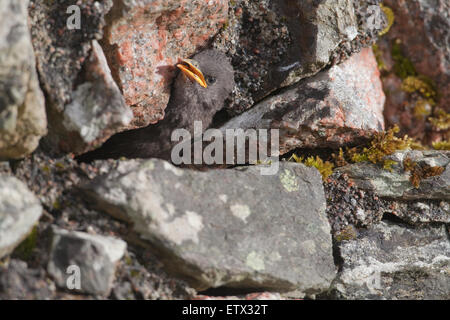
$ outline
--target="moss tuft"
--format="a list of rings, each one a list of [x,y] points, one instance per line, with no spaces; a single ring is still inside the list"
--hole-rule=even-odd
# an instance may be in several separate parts
[[[335,235],[335,240],[338,242],[353,240],[357,238],[357,232],[353,226],[351,225],[347,225],[349,226],[344,227],[340,232]]]
[[[35,226],[25,240],[23,240],[15,250],[14,249],[13,255],[21,259],[26,261],[30,259],[32,256],[34,248],[35,249],[37,242],[38,235],[38,231],[37,226]]]
[[[436,150],[450,150],[450,141],[440,141],[442,142],[437,142],[433,143],[433,148]]]
[[[439,176],[444,172],[445,168],[438,166],[432,167],[428,165],[420,165],[409,158],[406,158],[403,162],[404,170],[411,173],[410,177],[410,181],[415,188],[420,188],[420,182],[424,179],[435,176]]]
[[[403,54],[401,47],[401,40],[397,40],[392,43],[391,54],[393,59],[395,63],[394,66],[394,72],[399,78],[404,79],[410,76],[417,76],[416,70],[412,62],[407,58]]]
[[[322,176],[323,180],[326,180],[333,172],[334,165],[331,162],[327,161],[323,161],[319,156],[313,157],[308,157],[305,161],[304,157],[298,157],[297,155],[293,154],[289,160],[290,161],[294,161],[298,163],[302,163],[309,167],[314,167],[319,171]]]
[[[394,135],[400,131],[397,125],[386,132],[377,133],[373,139],[370,143],[370,147],[366,148],[365,146],[362,151],[363,152],[358,152],[358,148],[354,148],[347,151],[352,162],[362,162],[367,161],[371,162],[375,164],[382,164],[386,168],[390,168],[393,164],[388,160],[383,160],[386,156],[390,155],[399,150],[404,150],[410,147],[412,143],[412,139],[411,139],[406,136],[402,138],[397,137]]]
[[[404,79],[402,85],[402,90],[409,93],[413,93],[417,92],[425,98],[434,98],[436,95],[436,90],[433,88],[435,87],[431,80],[421,75],[419,76],[409,76]]]
[[[444,110],[440,109],[435,112],[436,116],[431,118],[429,118],[429,121],[436,129],[441,130],[446,130],[450,129],[450,113],[449,113]]]

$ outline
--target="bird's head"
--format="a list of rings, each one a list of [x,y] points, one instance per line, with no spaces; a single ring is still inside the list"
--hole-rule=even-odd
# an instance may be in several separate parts
[[[176,81],[175,85],[178,89],[182,89],[184,95],[190,97],[194,100],[203,103],[210,103],[215,107],[223,108],[223,103],[230,94],[234,86],[234,75],[233,68],[227,56],[218,50],[208,49],[197,54],[191,59],[182,59],[177,65],[181,72]]]

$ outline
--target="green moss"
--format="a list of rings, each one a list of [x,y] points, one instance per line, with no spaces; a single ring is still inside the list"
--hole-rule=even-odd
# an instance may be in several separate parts
[[[395,21],[395,16],[393,10],[389,7],[386,6],[382,4],[380,4],[381,9],[382,9],[385,14],[387,18],[388,24],[386,28],[379,33],[379,36],[382,36],[389,32]]]
[[[401,48],[401,40],[397,40],[392,44],[391,53],[392,57],[395,63],[394,66],[394,72],[399,78],[404,79],[410,76],[417,76],[416,70],[412,62],[407,58],[404,55]]]
[[[289,160],[304,164],[309,167],[314,167],[319,171],[322,176],[323,180],[326,180],[333,172],[334,165],[331,162],[327,161],[323,161],[320,157],[316,156],[315,158],[313,157],[308,157],[305,161],[304,157],[298,157],[297,155],[293,154],[291,158]]]
[[[435,150],[450,150],[450,141],[443,141],[439,142],[436,142],[432,145]]]
[[[387,70],[387,68],[382,56],[382,53],[377,44],[374,44],[372,47],[373,52],[375,56],[377,62],[378,68],[380,71]]]
[[[392,163],[388,160],[383,160],[386,156],[390,155],[399,150],[405,150],[411,146],[412,140],[406,136],[402,138],[395,137],[395,134],[399,132],[399,128],[396,126],[390,129],[386,132],[377,133],[371,142],[369,147],[364,147],[360,153],[356,147],[347,151],[352,162],[363,162],[367,161],[371,162],[375,164],[382,164],[384,168],[390,169]]]
[[[51,170],[49,166],[44,166],[40,169],[45,173],[47,173],[47,174],[51,172]]]
[[[348,225],[335,235],[335,240],[338,242],[353,240],[357,238],[357,232],[355,228],[353,226],[349,225]]]
[[[13,255],[23,260],[28,260],[31,258],[34,248],[36,247],[38,235],[38,231],[37,226],[35,226],[25,240],[23,240],[20,244],[14,251]]]
[[[413,111],[416,118],[422,118],[430,116],[432,112],[432,108],[435,104],[434,100],[430,99],[421,99],[416,102],[416,103]]]
[[[429,118],[429,121],[436,129],[441,130],[446,130],[450,129],[450,113],[449,113],[444,110],[440,109],[435,112],[436,116],[431,118]]]
[[[402,90],[409,93],[413,93],[418,92],[423,98],[433,99],[436,95],[436,90],[433,88],[435,87],[432,81],[424,76],[420,75],[421,76],[409,76],[404,79],[402,83]],[[434,104],[434,100],[429,100],[432,101],[433,106]]]

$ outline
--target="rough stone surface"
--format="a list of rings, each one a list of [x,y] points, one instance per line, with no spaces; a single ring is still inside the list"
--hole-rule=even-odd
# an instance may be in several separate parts
[[[450,3],[446,0],[400,0],[398,1],[388,0],[384,3],[392,8],[396,17],[396,26],[388,33],[389,39],[400,39],[407,55],[411,60],[419,73],[427,76],[434,80],[441,95],[439,106],[450,112]],[[414,33],[414,37],[410,36]]]
[[[27,23],[27,9],[28,1],[1,0],[0,5],[0,159],[14,159],[21,158],[32,152],[38,145],[40,138],[47,133],[47,126],[44,97],[40,89],[36,71],[34,54]]]
[[[24,183],[13,177],[2,174],[0,174],[0,258],[12,252],[17,245],[30,233],[33,227],[38,221],[42,213],[42,208],[37,198],[29,191]]]
[[[450,242],[444,226],[429,226],[422,228],[411,228],[407,226],[382,221],[366,230],[361,231],[358,239],[344,241],[339,244],[340,254],[343,260],[342,269],[333,285],[336,297],[344,299],[439,299],[447,300],[450,298]]]
[[[16,259],[13,259],[5,265],[0,265],[0,299],[5,300],[19,299],[24,300],[42,300],[47,299],[53,295],[56,288],[54,285],[49,285],[44,270],[35,270],[27,267],[27,263]]]
[[[310,294],[321,292],[328,287],[335,274],[331,248],[330,227],[325,215],[325,202],[321,178],[316,170],[299,164],[289,163],[282,164],[278,174],[270,176],[260,175],[260,167],[245,167],[233,170],[218,170],[203,172],[179,169],[164,161],[158,160],[143,161],[122,161],[115,172],[100,177],[90,184],[83,187],[85,194],[95,202],[96,206],[117,217],[131,222],[141,239],[151,243],[153,248],[159,251],[167,267],[176,273],[184,275],[197,290],[220,286],[279,291],[297,290]]]
[[[66,105],[61,117],[60,123],[62,127],[51,135],[47,140],[53,140],[51,145],[59,145],[61,149],[73,152],[78,154],[98,146],[119,129],[129,124],[133,117],[131,109],[127,106],[119,89],[112,78],[103,51],[95,39],[91,43],[92,48],[90,55],[86,61],[84,66],[85,78],[86,82],[78,86],[72,94],[72,101]],[[59,118],[55,113],[54,118]]]
[[[226,20],[229,0],[214,0],[210,1],[196,0],[149,0],[139,1],[121,0],[116,1],[109,17],[103,46],[116,79],[124,95],[127,104],[132,107],[134,118],[129,128],[142,127],[156,122],[164,117],[164,110],[168,102],[170,94],[170,87],[175,74],[175,66],[179,58],[187,58],[194,54],[198,49],[207,45],[209,39],[215,35]]]
[[[407,200],[418,199],[433,199],[450,200],[450,159],[449,152],[429,151],[399,151],[389,158],[397,162],[392,171],[388,171],[377,165],[366,163],[357,163],[338,168],[338,172],[347,174],[356,184],[360,188],[374,191],[378,196],[382,197]],[[440,175],[421,180],[419,188],[415,188],[410,181],[410,172],[403,169],[403,160],[408,158],[415,162],[433,167],[438,166],[445,168],[444,172]]]
[[[59,287],[67,289],[67,279],[74,273],[67,273],[67,268],[74,265],[79,267],[81,279],[81,287],[78,291],[96,295],[106,295],[110,292],[115,273],[116,263],[121,259],[125,252],[126,248],[126,243],[119,239],[97,235],[92,235],[81,232],[69,231],[58,228],[53,228],[53,237],[49,263],[47,269]]]
[[[355,55],[342,64],[333,67],[327,71],[322,72],[311,78],[306,79],[276,95],[270,97],[259,103],[250,110],[232,119],[223,126],[223,130],[233,128],[280,129],[280,153],[283,154],[295,148],[302,147],[337,147],[356,142],[369,136],[375,131],[380,131],[384,129],[384,122],[382,114],[384,100],[384,96],[375,59],[371,50],[365,49],[360,53]]]
[[[259,1],[237,0],[231,5],[227,27],[223,29],[215,41],[214,46],[225,51],[232,57],[232,61],[235,71],[236,91],[228,110],[232,114],[240,113],[247,109],[278,88],[287,86],[301,79],[316,73],[330,63],[332,57],[340,44],[354,40],[358,34],[358,25],[352,1],[345,0],[333,1],[324,0],[320,1]]]
[[[439,110],[450,111],[450,3],[445,0],[431,0],[393,1],[384,1],[384,3],[392,8],[395,16],[395,23],[387,34],[381,38],[376,49],[379,62],[382,72],[383,86],[387,97],[385,109],[385,117],[387,126],[398,125],[402,130],[402,134],[407,134],[427,145],[444,140],[450,140],[450,130],[436,127],[429,119],[439,117]],[[406,92],[403,87],[403,83],[406,76],[418,77],[428,82],[435,93],[431,96],[426,96],[418,90],[411,92]],[[409,63],[399,62],[394,58],[399,55]]]
[[[112,0],[101,1],[90,0],[77,4],[82,18],[81,29],[68,29],[67,21],[71,15],[66,11],[74,2],[69,0],[57,1],[39,1],[31,0],[29,11],[33,45],[36,53],[37,65],[42,86],[48,98],[47,105],[47,110],[49,118],[49,134],[43,141],[46,148],[54,153],[71,152],[78,154],[91,149],[97,146],[115,132],[122,130],[131,120],[131,112],[126,105],[119,89],[112,78],[101,48],[95,40],[101,40],[105,24],[104,17],[112,6]]]

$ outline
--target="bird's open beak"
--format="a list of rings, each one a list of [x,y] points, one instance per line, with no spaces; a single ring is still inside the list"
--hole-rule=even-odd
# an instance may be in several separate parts
[[[203,75],[199,68],[194,65],[198,64],[194,61],[190,59],[182,59],[181,62],[176,65],[188,78],[195,81],[201,85],[202,87],[207,88],[207,84]]]

